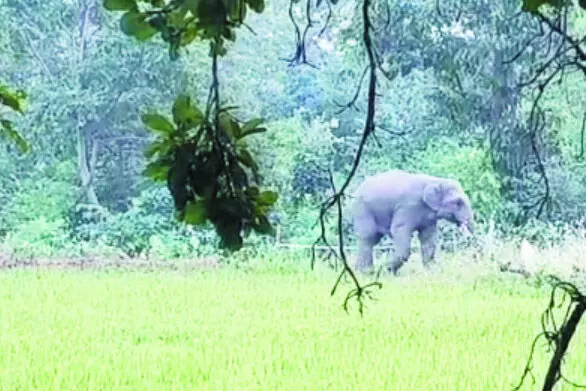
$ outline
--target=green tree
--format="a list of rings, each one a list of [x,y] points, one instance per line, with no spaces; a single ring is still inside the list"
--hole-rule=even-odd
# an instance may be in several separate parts
[[[104,13],[98,1],[71,4],[55,1],[40,2],[32,0],[6,1],[5,6],[0,9],[13,43],[9,48],[19,60],[3,64],[3,71],[10,75],[14,84],[26,87],[34,97],[28,109],[28,114],[21,122],[21,126],[30,130],[32,143],[36,146],[35,156],[17,164],[25,173],[33,173],[32,167],[40,161],[49,166],[63,160],[75,159],[80,185],[79,202],[122,211],[129,205],[129,198],[137,194],[141,181],[139,175],[142,168],[142,153],[150,135],[142,128],[137,116],[142,107],[159,107],[158,103],[181,91],[182,79],[181,62],[168,67],[156,44],[141,48],[119,36],[118,26],[111,26],[115,16]]]

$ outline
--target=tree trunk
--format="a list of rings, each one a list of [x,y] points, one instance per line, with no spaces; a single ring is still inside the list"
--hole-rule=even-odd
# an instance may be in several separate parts
[[[91,141],[90,123],[78,112],[74,115],[77,121],[76,128],[77,135],[78,169],[86,202],[93,205],[100,205],[93,182],[95,175],[95,165],[97,158],[97,143]],[[79,30],[80,34],[78,62],[81,64],[86,60],[86,49],[93,36],[100,28],[97,18],[99,5],[96,0],[86,0],[81,2],[80,11],[80,23]],[[80,81],[81,88],[83,89],[84,83]],[[78,77],[83,78],[82,73]]]
[[[493,58],[493,69],[492,76],[495,83],[492,92],[487,120],[489,143],[493,167],[501,179],[503,195],[511,199],[517,200],[520,193],[519,181],[523,171],[533,159],[531,147],[531,140],[519,118],[520,93],[514,85],[516,79],[512,69],[503,63],[506,54],[501,50],[495,50]]]
[[[93,205],[100,205],[93,182],[95,175],[95,165],[97,157],[97,143],[91,143],[91,149],[88,157],[88,143],[86,132],[86,127],[78,123],[77,126],[77,138],[78,160],[78,167],[82,188],[85,194],[86,202]]]

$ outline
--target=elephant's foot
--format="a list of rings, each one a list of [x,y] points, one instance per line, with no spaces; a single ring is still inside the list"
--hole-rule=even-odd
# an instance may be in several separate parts
[[[358,265],[358,263],[355,267],[355,269],[358,273],[363,274],[370,274],[374,273],[374,267],[371,263],[370,265],[366,264]]]
[[[437,272],[441,270],[441,266],[440,263],[433,261],[427,263],[423,263],[423,270],[427,273],[433,273]]]
[[[432,260],[433,261],[422,262],[423,267],[426,271],[427,270],[433,269],[437,267],[437,263],[436,262]]]
[[[387,271],[395,276],[397,276],[399,269],[404,265],[405,261],[401,260],[397,260],[390,263],[387,268]]]
[[[388,266],[387,270],[389,274],[393,274],[391,275],[396,276],[398,275],[398,271],[400,268],[401,267]]]

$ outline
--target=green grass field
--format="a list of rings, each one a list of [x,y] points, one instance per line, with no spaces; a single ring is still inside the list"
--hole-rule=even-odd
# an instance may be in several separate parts
[[[533,338],[540,330],[539,318],[549,299],[549,288],[530,286],[518,278],[480,276],[464,279],[424,275],[385,280],[384,288],[376,293],[377,301],[370,301],[362,320],[355,310],[347,314],[340,307],[349,285],[341,287],[340,293],[332,298],[329,293],[336,276],[333,272],[308,272],[267,268],[260,272],[227,270],[182,272],[174,271],[131,271],[11,270],[0,272],[0,390],[442,390],[509,390],[519,381]],[[564,368],[567,376],[577,381],[586,379],[586,348],[582,325]],[[535,369],[537,384],[526,383],[525,390],[540,389],[548,356],[542,344],[538,345]]]

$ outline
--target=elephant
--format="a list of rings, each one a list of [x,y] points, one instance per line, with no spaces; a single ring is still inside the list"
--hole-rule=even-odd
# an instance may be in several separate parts
[[[412,233],[417,232],[421,247],[422,264],[427,268],[435,257],[437,230],[437,222],[442,219],[458,225],[465,236],[473,235],[474,229],[474,213],[469,198],[458,181],[419,173],[393,169],[368,177],[360,184],[354,194],[355,201],[352,207],[352,224],[358,240],[358,252],[356,262],[356,269],[361,272],[371,271],[373,264],[373,248],[385,235],[389,235],[395,246],[395,251],[387,267],[388,272],[396,275],[398,271],[410,257]]]

